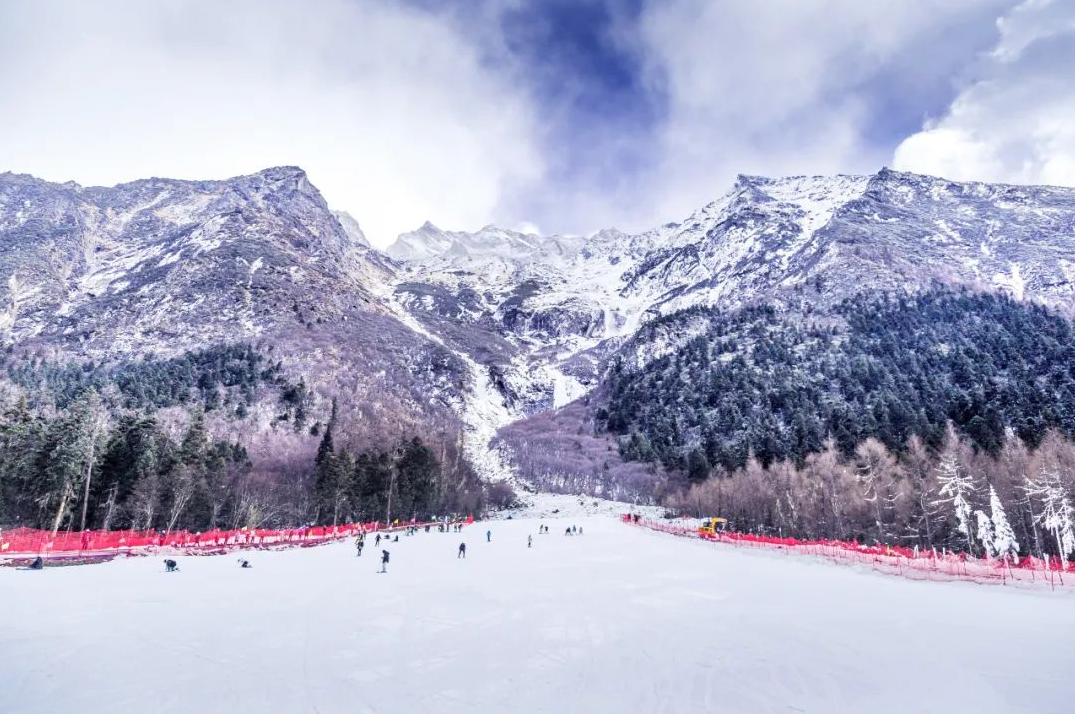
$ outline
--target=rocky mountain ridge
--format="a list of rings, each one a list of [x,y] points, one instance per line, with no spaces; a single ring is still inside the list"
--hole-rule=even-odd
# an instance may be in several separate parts
[[[731,308],[761,302],[796,310],[821,310],[862,291],[919,290],[935,283],[968,285],[1046,304],[1070,315],[1075,304],[1075,189],[954,182],[885,169],[871,176],[766,178],[741,175],[726,194],[684,219],[636,235],[609,229],[587,236],[540,236],[489,226],[473,233],[444,231],[428,223],[381,252],[371,248],[355,218],[330,209],[300,168],[280,167],[225,181],[144,180],[109,188],[86,188],[11,174],[0,175],[0,339],[13,348],[82,357],[153,352],[167,354],[206,343],[254,342],[293,358],[296,370],[331,396],[346,395],[353,426],[374,436],[370,420],[391,412],[395,430],[439,431],[487,478],[510,478],[510,467],[488,442],[502,425],[567,404],[596,387],[609,355],[622,352],[640,364],[660,356],[689,338],[690,329],[662,330],[657,319],[693,306]]]

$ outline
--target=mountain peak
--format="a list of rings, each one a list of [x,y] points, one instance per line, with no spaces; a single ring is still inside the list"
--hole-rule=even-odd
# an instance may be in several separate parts
[[[347,211],[332,211],[341,225],[348,237],[356,244],[362,247],[368,248],[372,247],[357,221]]]
[[[385,249],[386,254],[397,261],[412,261],[423,260],[441,254],[450,248],[452,244],[452,237],[428,220],[415,230],[400,234],[394,242]]]

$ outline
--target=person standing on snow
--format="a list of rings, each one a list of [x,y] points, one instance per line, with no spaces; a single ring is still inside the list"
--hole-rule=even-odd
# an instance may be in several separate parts
[[[457,556],[457,559],[461,558],[466,559],[466,543],[460,543]]]
[[[381,573],[385,573],[387,572],[386,568],[389,561],[390,555],[388,550],[382,550],[382,557],[381,562],[382,566]]]
[[[528,535],[528,548],[531,548],[532,546],[532,535]]]
[[[491,542],[491,530],[487,530],[487,542]]]

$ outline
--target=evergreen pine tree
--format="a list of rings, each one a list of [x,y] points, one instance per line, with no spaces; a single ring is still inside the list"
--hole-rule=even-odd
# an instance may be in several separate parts
[[[990,499],[991,517],[994,535],[993,550],[996,556],[1005,559],[1010,559],[1017,564],[1019,559],[1019,545],[1016,538],[999,497],[994,487],[990,485]]]
[[[315,460],[315,464],[320,464],[328,455],[334,451],[333,432],[335,428],[337,416],[337,402],[335,397],[332,402],[331,413],[330,418],[320,441]]]

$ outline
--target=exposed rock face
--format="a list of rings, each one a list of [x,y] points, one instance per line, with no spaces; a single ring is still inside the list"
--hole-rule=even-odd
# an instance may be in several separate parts
[[[1075,306],[1075,192],[1071,189],[960,183],[884,169],[873,176],[796,177],[781,179],[741,176],[728,193],[682,221],[631,236],[610,228],[588,237],[560,236],[543,238],[488,226],[475,233],[445,232],[430,224],[403,236],[387,250],[404,264],[394,297],[414,316],[448,345],[484,364],[497,364],[514,413],[531,414],[571,400],[594,386],[604,356],[626,347],[636,361],[657,357],[691,335],[648,331],[624,344],[655,317],[698,305],[732,307],[763,300],[786,306],[807,304],[821,309],[862,290],[921,289],[936,281],[1008,291],[1019,299],[1041,301],[1070,314]]]
[[[280,167],[225,181],[143,180],[106,189],[54,184],[23,175],[0,174],[0,340],[17,348],[78,357],[172,353],[213,342],[252,342],[287,357],[311,384],[345,400],[355,433],[373,440],[383,432],[439,433],[443,444],[460,444],[486,477],[506,477],[507,466],[486,444],[496,430],[508,422],[567,404],[597,386],[606,357],[622,350],[637,364],[665,353],[691,336],[688,328],[668,334],[652,318],[698,305],[732,307],[759,301],[820,311],[854,292],[925,288],[936,281],[1007,291],[1019,299],[1043,302],[1071,315],[1075,302],[1075,189],[962,183],[886,170],[871,176],[768,178],[741,176],[727,194],[679,222],[632,236],[610,228],[590,236],[543,237],[489,226],[473,233],[444,231],[429,223],[401,237],[383,254],[370,247],[356,220],[331,210],[300,168]]]
[[[420,433],[453,445],[459,425],[453,406],[468,382],[466,366],[434,341],[402,324],[383,299],[384,287],[395,279],[393,261],[370,248],[353,218],[339,221],[300,168],[280,167],[225,181],[180,181],[151,179],[109,188],[86,188],[73,184],[57,185],[22,175],[0,175],[0,340],[16,348],[48,355],[53,359],[113,359],[171,355],[210,344],[248,342],[286,364],[287,369],[313,387],[318,397],[313,417],[324,418],[330,396],[341,398],[341,418],[358,441],[381,441]],[[303,454],[316,446],[316,437],[302,433],[301,444],[287,446]],[[272,415],[263,413],[261,422],[247,429],[265,432]]]

